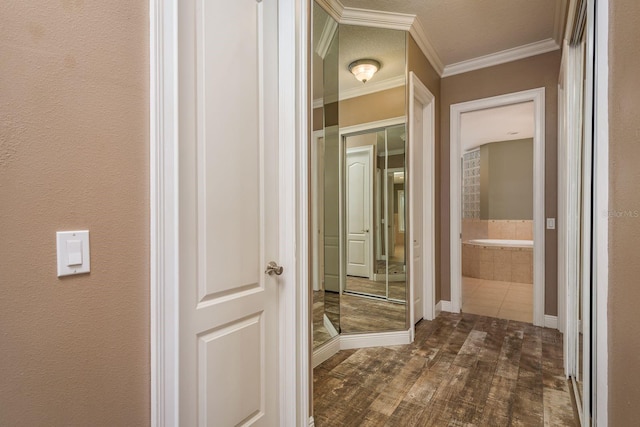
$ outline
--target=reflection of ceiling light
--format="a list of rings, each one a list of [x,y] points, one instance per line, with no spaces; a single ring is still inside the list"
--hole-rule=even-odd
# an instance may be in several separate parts
[[[371,79],[375,73],[379,70],[380,64],[378,61],[370,59],[361,59],[351,63],[348,68],[350,72],[354,75],[356,79],[364,83]]]

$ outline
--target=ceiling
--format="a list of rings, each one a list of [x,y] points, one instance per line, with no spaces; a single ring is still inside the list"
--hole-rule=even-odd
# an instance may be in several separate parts
[[[462,152],[465,152],[490,142],[494,142],[529,138],[533,138],[534,134],[534,102],[524,103],[464,113],[461,116],[461,136]]]
[[[567,3],[563,0],[373,0],[340,0],[345,7],[409,14],[415,14],[433,48],[445,67],[450,65],[507,50],[551,39],[558,41],[562,24],[564,13],[558,13],[557,6],[562,9]]]
[[[339,73],[340,91],[342,92],[374,85],[382,81],[387,81],[401,77],[402,81],[397,85],[404,84],[406,45],[406,32],[402,31],[351,25],[341,25],[339,31],[339,54],[340,58]],[[355,79],[348,69],[349,64],[355,60],[364,58],[378,60],[382,64],[379,70],[369,82],[363,83]]]
[[[335,0],[314,0],[334,18],[343,24],[394,29],[408,31],[441,77],[448,76],[541,54],[560,49],[562,43],[570,0]]]

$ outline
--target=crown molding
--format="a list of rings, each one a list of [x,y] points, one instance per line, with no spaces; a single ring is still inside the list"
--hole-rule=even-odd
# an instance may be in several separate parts
[[[445,66],[442,77],[446,77],[471,71],[493,66],[534,56],[560,49],[560,46],[552,39],[545,40],[513,48],[487,55]]]
[[[369,81],[361,86],[345,90],[341,92],[339,100],[342,101],[348,99],[366,95],[406,85],[405,84],[405,77],[402,75],[380,81]],[[323,98],[317,98],[313,100],[313,109],[323,107]],[[332,99],[329,99],[328,102],[336,102]]]
[[[438,75],[442,77],[445,68],[443,63],[427,35],[419,20],[416,18],[408,31],[412,36],[427,59],[438,74]]]
[[[566,29],[565,23],[567,15],[567,0],[559,0],[556,5],[553,38],[513,48],[445,66],[420,22],[415,15],[345,7],[340,0],[315,0],[336,22],[343,24],[373,27],[408,31],[414,39],[423,53],[440,77],[445,77],[530,57],[560,49]],[[346,99],[364,94],[376,92],[383,89],[379,89],[340,98]]]
[[[337,21],[332,19],[327,19],[324,26],[316,49],[316,53],[322,58],[324,59],[327,53],[338,27]]]
[[[340,23],[344,8],[344,5],[338,0],[315,0],[318,5],[322,7],[332,18]]]
[[[358,97],[394,88],[405,85],[406,80],[404,75],[402,75],[379,81],[369,81],[361,86],[341,91],[340,96],[340,101],[347,99]]]
[[[341,18],[339,22],[342,24],[364,26],[389,29],[408,31],[416,19],[416,15],[391,12],[387,12],[354,8],[344,7]]]
[[[554,22],[554,34],[553,38],[560,47],[564,38],[565,32],[565,27],[567,15],[567,0],[558,0],[556,4],[556,8]]]

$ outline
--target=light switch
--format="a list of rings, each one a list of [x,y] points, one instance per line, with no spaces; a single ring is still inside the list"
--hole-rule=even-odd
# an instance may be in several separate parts
[[[81,230],[79,231],[56,232],[57,242],[57,272],[58,277],[70,275],[81,274],[90,272],[89,230]]]
[[[546,221],[547,229],[551,229],[549,230],[555,229],[555,218],[547,218]]]
[[[65,243],[67,243],[67,255],[68,259],[67,264],[69,266],[77,266],[82,264],[82,240],[69,240]]]

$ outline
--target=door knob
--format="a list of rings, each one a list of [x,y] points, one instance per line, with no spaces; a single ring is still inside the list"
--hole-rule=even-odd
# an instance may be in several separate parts
[[[275,261],[270,261],[267,265],[265,272],[267,274],[271,276],[272,275],[281,275],[283,272],[283,267],[278,265]]]

